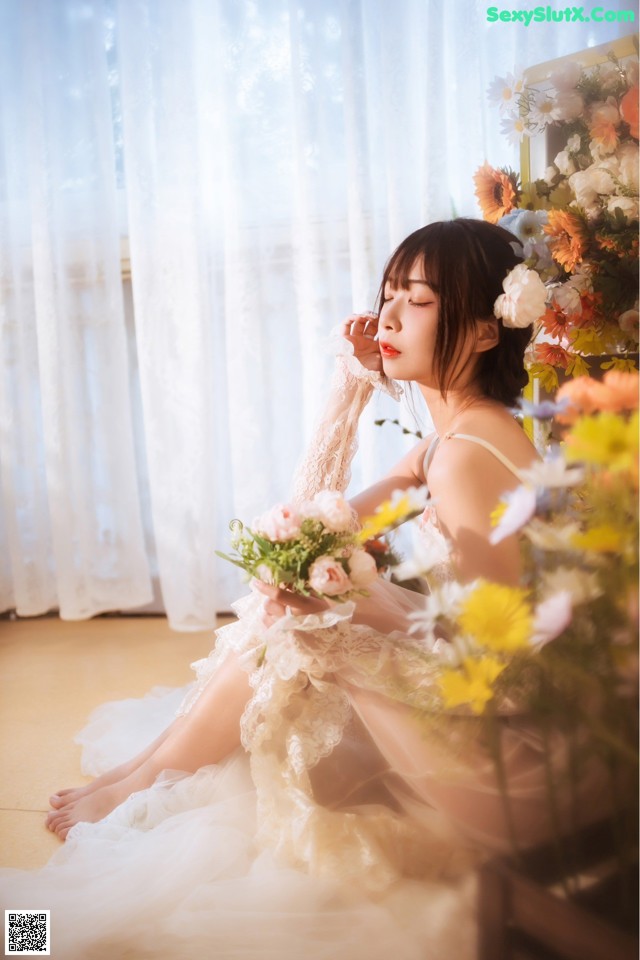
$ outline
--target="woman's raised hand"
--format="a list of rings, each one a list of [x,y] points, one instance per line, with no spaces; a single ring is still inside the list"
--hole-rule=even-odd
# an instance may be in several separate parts
[[[354,355],[365,368],[373,371],[382,372],[382,360],[377,339],[378,323],[378,317],[372,313],[351,315],[343,324],[341,330],[342,336],[353,345]]]
[[[287,607],[293,614],[302,616],[313,613],[318,613],[328,608],[329,604],[324,600],[312,597],[306,597],[287,590],[270,585],[258,580],[254,580],[252,586],[266,597],[263,609],[263,622],[268,628],[287,613]]]

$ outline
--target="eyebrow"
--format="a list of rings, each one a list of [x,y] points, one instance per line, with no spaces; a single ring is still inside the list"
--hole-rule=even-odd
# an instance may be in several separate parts
[[[431,286],[427,280],[415,279],[408,279],[404,282],[409,285],[414,284],[418,284],[427,286]],[[386,282],[390,283],[392,282],[392,278],[388,278]]]

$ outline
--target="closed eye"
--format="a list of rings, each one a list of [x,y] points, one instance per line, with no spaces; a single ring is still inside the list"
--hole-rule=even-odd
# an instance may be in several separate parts
[[[419,307],[425,307],[433,304],[435,302],[433,301],[420,302],[414,301],[409,301],[411,305],[413,305]]]

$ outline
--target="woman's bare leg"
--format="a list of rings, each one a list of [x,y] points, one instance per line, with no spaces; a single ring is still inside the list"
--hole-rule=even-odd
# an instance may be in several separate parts
[[[175,770],[194,772],[201,767],[218,762],[235,750],[240,743],[240,719],[251,693],[247,673],[240,666],[236,658],[231,655],[208,683],[188,715],[176,719],[164,736],[154,743],[152,751],[145,751],[145,758],[121,779],[114,782],[108,782],[92,791],[81,795],[50,813],[46,825],[63,839],[76,822],[95,822],[103,818],[133,793],[149,787],[163,770]]]
[[[167,728],[146,748],[133,758],[95,778],[92,782],[82,787],[63,789],[52,795],[49,801],[52,808],[59,809],[71,802],[96,790],[124,779],[128,776],[153,754],[163,741],[169,736],[175,721]]]

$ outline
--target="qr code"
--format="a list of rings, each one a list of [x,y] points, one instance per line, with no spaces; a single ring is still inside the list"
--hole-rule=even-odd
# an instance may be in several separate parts
[[[5,956],[25,956],[50,955],[50,910],[5,910]]]

